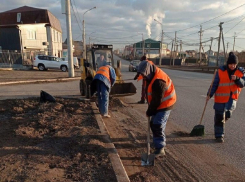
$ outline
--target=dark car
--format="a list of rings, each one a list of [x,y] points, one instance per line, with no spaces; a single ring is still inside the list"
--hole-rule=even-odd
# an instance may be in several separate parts
[[[140,63],[140,60],[134,60],[130,62],[129,67],[129,71],[137,71],[138,67]]]

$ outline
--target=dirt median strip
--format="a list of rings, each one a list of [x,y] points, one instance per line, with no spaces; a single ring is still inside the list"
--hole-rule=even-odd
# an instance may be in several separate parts
[[[92,109],[93,111],[98,124],[102,135],[105,135],[105,139],[108,141],[107,146],[106,146],[108,150],[108,154],[114,170],[116,175],[117,179],[118,182],[128,182],[130,181],[128,176],[123,165],[121,160],[113,143],[111,142],[110,137],[107,130],[102,118],[101,117],[98,109],[95,103],[96,102],[91,102]]]

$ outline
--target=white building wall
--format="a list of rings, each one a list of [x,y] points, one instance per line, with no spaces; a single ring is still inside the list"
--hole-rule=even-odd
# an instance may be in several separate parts
[[[18,25],[20,30],[21,30],[21,35],[23,48],[30,49],[38,49],[43,51],[44,50],[46,46],[43,46],[43,42],[47,42],[47,40],[45,24],[31,24],[27,25]]]
[[[47,39],[49,43],[48,50],[49,53],[47,54],[54,56],[62,57],[62,33],[49,26],[45,27],[47,28]]]

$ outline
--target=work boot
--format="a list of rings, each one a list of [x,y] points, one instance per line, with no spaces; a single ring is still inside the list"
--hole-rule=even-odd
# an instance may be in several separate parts
[[[222,137],[217,137],[216,140],[216,142],[221,143],[223,143],[224,142],[224,138]]]
[[[165,151],[164,148],[160,148],[162,149],[155,149],[154,153],[156,157],[159,156],[164,156],[165,155]]]
[[[110,118],[111,116],[107,114],[102,116],[104,118]]]
[[[140,104],[145,104],[145,101],[143,100],[141,100],[136,103]]]

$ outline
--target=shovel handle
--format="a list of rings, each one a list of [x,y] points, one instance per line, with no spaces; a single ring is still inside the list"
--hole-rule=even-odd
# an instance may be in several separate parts
[[[147,134],[147,153],[149,157],[150,154],[150,117],[148,117],[148,121]]]
[[[211,91],[215,77],[217,70],[216,68],[213,75],[213,77],[209,91],[207,96],[210,96]],[[201,125],[202,121],[206,108],[208,101],[209,100],[206,100],[203,112],[200,120],[199,125]]]

